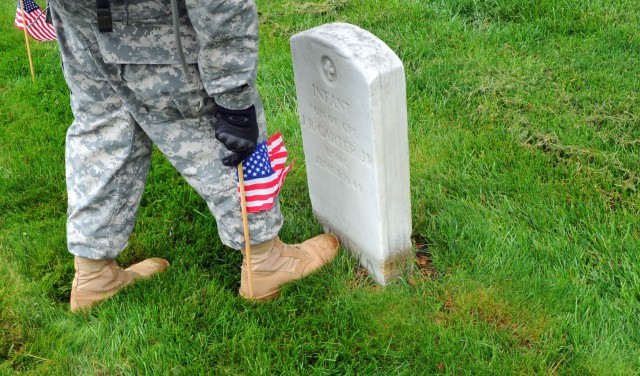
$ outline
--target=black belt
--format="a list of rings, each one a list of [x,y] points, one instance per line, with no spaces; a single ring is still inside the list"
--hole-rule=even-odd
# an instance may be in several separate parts
[[[112,32],[113,30],[112,19],[109,0],[96,0],[97,24],[100,32]]]

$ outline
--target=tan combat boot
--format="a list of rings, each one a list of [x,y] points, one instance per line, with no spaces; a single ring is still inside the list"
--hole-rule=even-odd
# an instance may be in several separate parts
[[[101,260],[94,260],[75,256],[75,268],[76,272],[72,286],[70,303],[72,312],[79,310],[86,310],[96,303],[114,295],[120,289],[133,283],[136,279],[147,278],[157,273],[165,270],[169,264],[166,260],[159,258],[153,258],[147,259],[126,269],[121,269],[113,259]]]
[[[288,245],[282,242],[279,238],[263,243],[251,247],[251,258],[253,289],[253,297],[249,297],[249,287],[246,255],[243,249],[244,256],[241,274],[241,285],[239,293],[243,298],[262,301],[273,299],[279,295],[281,285],[299,279],[312,273],[332,261],[337,253],[339,246],[339,240],[333,235],[326,234],[317,236],[298,245]]]

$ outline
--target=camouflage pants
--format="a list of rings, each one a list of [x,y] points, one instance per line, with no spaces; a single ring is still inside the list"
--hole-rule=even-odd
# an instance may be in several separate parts
[[[216,102],[202,89],[199,94],[203,98],[205,111],[195,111],[180,88],[184,86],[182,68],[177,64],[122,64],[106,62],[97,40],[99,35],[92,25],[95,20],[95,1],[74,1],[50,0],[64,68],[64,75],[71,92],[71,104],[74,120],[67,133],[65,162],[68,197],[67,239],[69,251],[74,255],[95,259],[115,258],[126,246],[133,227],[150,165],[153,143],[162,152],[187,181],[206,201],[217,222],[219,235],[224,244],[235,249],[243,248],[244,237],[235,169],[222,165],[220,158],[229,152],[215,139],[213,127]],[[272,209],[248,216],[252,244],[260,243],[275,237],[283,224],[280,209],[277,201]],[[259,97],[255,91],[254,100],[258,114],[261,141],[266,138],[265,117]],[[200,80],[197,64],[190,64],[191,75]]]

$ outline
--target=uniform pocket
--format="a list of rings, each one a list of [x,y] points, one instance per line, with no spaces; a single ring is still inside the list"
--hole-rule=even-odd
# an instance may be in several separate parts
[[[159,22],[171,24],[171,12],[170,1],[144,0],[129,0],[125,1],[113,1],[112,12],[118,15],[123,12],[126,18],[126,22],[133,23],[157,23]]]
[[[212,99],[208,97],[204,89],[196,93],[203,99],[204,107],[200,112],[190,101],[190,93],[182,90],[185,86],[182,68],[178,65],[151,65],[125,64],[120,67],[120,75],[123,82],[135,95],[135,99],[145,106],[148,111],[148,118],[153,123],[168,121],[184,118],[194,118],[199,116],[201,112],[214,111],[215,104]],[[200,79],[194,66],[190,66],[195,79]]]
[[[100,33],[97,28],[97,23],[93,25],[101,52],[106,63],[125,64],[181,64],[175,37],[171,25],[157,24],[127,23],[113,21],[113,32],[105,33]],[[183,52],[188,64],[197,64],[199,48],[195,31],[189,22],[181,24],[180,31]]]
[[[135,99],[143,105],[148,110],[147,119],[152,123],[156,123],[175,120],[181,117],[170,91],[172,85],[179,85],[178,69],[175,67],[160,65],[125,64],[120,66],[120,72],[121,78],[126,87],[134,93]]]

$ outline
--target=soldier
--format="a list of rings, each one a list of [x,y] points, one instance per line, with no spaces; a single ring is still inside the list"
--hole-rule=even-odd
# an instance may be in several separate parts
[[[114,260],[125,247],[133,227],[151,160],[152,144],[156,145],[188,182],[206,201],[217,222],[221,242],[239,251],[244,248],[243,227],[236,184],[236,166],[254,150],[256,143],[266,139],[265,115],[255,83],[258,54],[258,33],[257,11],[253,0],[179,0],[102,0],[49,0],[59,42],[65,78],[70,90],[74,120],[67,132],[65,161],[68,196],[67,238],[69,251],[75,256],[75,274],[71,294],[71,311],[85,309],[110,296],[139,278],[146,278],[165,269],[169,262],[159,258],[152,258],[122,270]],[[277,199],[272,209],[249,215],[251,242],[254,299],[264,300],[276,297],[281,285],[309,274],[332,260],[340,245],[333,235],[321,235],[297,245],[283,244],[277,236],[283,222]],[[240,296],[248,297],[246,254],[242,264]]]

